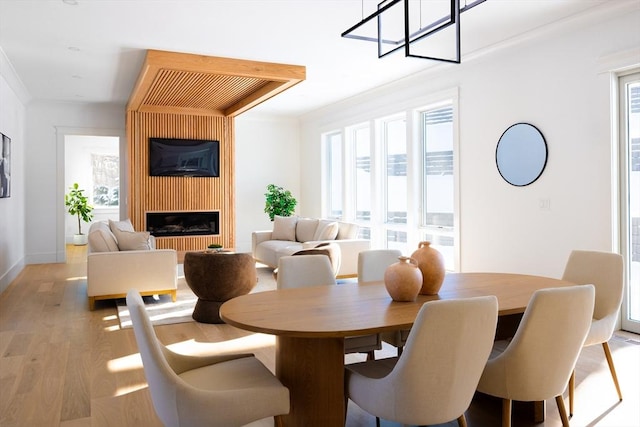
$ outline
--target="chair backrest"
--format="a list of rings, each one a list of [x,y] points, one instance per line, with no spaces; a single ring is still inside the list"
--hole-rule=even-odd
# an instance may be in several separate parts
[[[601,319],[618,311],[621,305],[623,294],[623,257],[619,254],[609,252],[574,250],[570,255],[566,264],[562,279],[578,284],[593,284],[595,288],[595,302],[593,319]],[[611,328],[612,332],[615,322]]]
[[[358,253],[358,282],[379,281],[384,279],[384,272],[388,266],[398,261],[398,257],[402,255],[401,251],[396,249],[374,249],[370,250],[362,251]]]
[[[299,255],[295,256],[283,256],[278,259],[277,289],[281,289],[305,287],[323,285],[335,285],[336,281],[335,276],[328,257],[324,255]]]
[[[154,407],[158,416],[165,425],[170,426],[179,425],[178,411],[176,402],[177,384],[180,380],[177,374],[172,370],[163,353],[163,345],[158,341],[150,319],[145,309],[143,300],[137,290],[130,290],[126,298],[128,310],[129,310],[136,339],[142,360],[144,370]]]
[[[580,285],[558,288],[549,288],[536,291],[530,300],[514,337],[504,352],[495,358],[490,360],[489,364],[498,364],[496,370],[505,374],[499,379],[504,383],[497,385],[510,400],[539,401],[561,395],[565,390],[590,327],[593,310],[595,290],[593,285]]]
[[[335,243],[331,243],[323,242],[314,247],[305,248],[296,252],[292,254],[292,256],[311,255],[324,255],[328,257],[334,273],[334,276],[338,274],[340,268],[341,262],[341,250],[339,245]]]
[[[426,419],[428,424],[439,424],[458,418],[469,406],[493,345],[497,321],[498,308],[497,299],[493,296],[487,296],[463,299],[432,301],[425,303],[419,311],[406,343],[404,350],[392,372],[383,381],[389,382],[384,386],[394,390],[395,408],[397,414],[396,421],[408,424],[424,424]]]

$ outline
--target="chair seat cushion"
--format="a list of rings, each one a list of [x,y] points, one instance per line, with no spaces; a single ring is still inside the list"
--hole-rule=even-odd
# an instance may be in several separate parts
[[[290,255],[299,250],[302,249],[302,244],[297,242],[278,240],[269,240],[261,243],[256,246],[254,256],[257,259],[271,266],[277,266],[278,260],[281,256]]]
[[[357,373],[369,378],[379,379],[385,377],[392,371],[399,359],[396,357],[390,357],[392,358],[387,358],[345,365],[347,376],[352,372]]]
[[[273,399],[276,400],[282,398],[281,392],[286,390],[273,374],[260,362],[260,361],[252,356],[227,361],[187,371],[180,374],[179,377],[190,385],[199,389],[214,391],[220,391],[232,389],[240,389],[260,387],[261,388],[273,388]]]

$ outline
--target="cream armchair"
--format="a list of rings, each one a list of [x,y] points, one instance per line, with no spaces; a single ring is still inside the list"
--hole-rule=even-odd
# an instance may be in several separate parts
[[[136,288],[142,295],[169,294],[176,301],[177,283],[177,252],[172,249],[154,249],[153,239],[145,232],[139,233],[134,231],[120,230],[114,234],[111,229],[118,226],[129,228],[129,221],[115,222],[111,221],[111,226],[105,222],[97,222],[91,225],[88,235],[87,278],[87,292],[89,309],[94,310],[96,300],[112,299],[125,297],[129,289]],[[120,238],[116,240],[116,233]]]

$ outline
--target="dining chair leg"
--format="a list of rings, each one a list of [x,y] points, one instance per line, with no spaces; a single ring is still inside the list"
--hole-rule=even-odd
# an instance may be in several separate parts
[[[602,344],[611,374],[615,386],[619,397],[619,400],[622,401],[622,396],[616,372],[611,354],[610,349],[607,342],[602,343]]]
[[[561,419],[563,427],[570,427],[569,421],[567,415],[564,403],[563,396],[559,395],[560,396],[556,396],[556,401]]]
[[[283,421],[283,417],[281,416],[275,416],[274,419],[274,423],[275,427],[283,427],[284,425]]]
[[[400,357],[401,356],[403,351],[403,347],[402,346],[398,346],[397,349],[397,357]]]
[[[511,427],[511,419],[512,405],[512,401],[509,399],[503,399],[502,404],[502,427]]]
[[[569,417],[573,417],[574,401],[575,377],[575,369],[570,377],[568,389],[569,387]]]
[[[373,350],[371,350],[367,352],[367,361],[375,360],[375,351]]]
[[[376,427],[380,427],[380,418],[378,417],[376,417]]]
[[[466,419],[464,413],[457,419],[458,425],[458,427],[467,427]]]

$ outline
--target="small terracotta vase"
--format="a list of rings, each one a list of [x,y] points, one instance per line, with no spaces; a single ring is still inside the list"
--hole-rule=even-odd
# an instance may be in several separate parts
[[[399,261],[386,268],[384,275],[384,280],[385,286],[389,294],[394,301],[405,302],[415,301],[422,285],[422,274],[416,261],[409,257],[399,256]]]
[[[424,241],[419,243],[418,249],[410,256],[416,260],[423,277],[421,289],[419,293],[425,295],[434,295],[438,293],[443,283],[445,275],[444,258],[442,254],[437,250],[431,247],[429,241]]]

